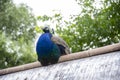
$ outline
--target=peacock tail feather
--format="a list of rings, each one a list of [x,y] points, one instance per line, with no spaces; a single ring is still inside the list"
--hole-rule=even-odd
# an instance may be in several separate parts
[[[63,55],[70,54],[70,50],[67,43],[61,38],[57,36],[52,36],[51,39],[54,43],[58,45],[61,50],[65,50],[60,52],[63,52],[61,54]]]

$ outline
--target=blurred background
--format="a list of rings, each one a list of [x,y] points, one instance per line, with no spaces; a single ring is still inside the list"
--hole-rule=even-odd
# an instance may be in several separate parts
[[[72,53],[82,51],[99,47],[120,42],[120,0],[0,0],[0,69],[5,69],[3,68],[11,67],[28,63],[32,62],[37,61],[37,58],[35,48],[35,44],[37,39],[39,35],[43,33],[40,28],[46,24],[50,25],[51,28],[54,28],[56,36],[57,35],[58,35],[64,39],[68,44],[72,52]]]

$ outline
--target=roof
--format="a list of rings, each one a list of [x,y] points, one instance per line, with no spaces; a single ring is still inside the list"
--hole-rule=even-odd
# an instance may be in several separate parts
[[[47,66],[45,67],[39,67],[21,71],[8,74],[0,76],[0,80],[32,80],[119,80],[120,78],[120,46],[119,44],[116,48],[112,46],[112,48],[109,48],[109,50],[110,51],[106,51],[108,48],[109,47],[105,47],[104,50],[100,48],[98,50],[100,51],[94,51],[97,49],[95,49],[90,52],[91,51],[87,51],[89,54],[90,56],[91,52],[98,54],[96,53],[102,53],[102,55],[98,55],[84,58],[80,59],[76,59],[79,57],[77,57],[73,54],[72,56],[74,56],[74,60],[71,58],[68,58],[72,60],[70,61],[69,62],[68,59],[63,57],[67,57],[65,56],[62,57],[59,62],[62,62],[57,64]],[[104,52],[108,54],[103,54],[102,50],[107,52]],[[71,55],[69,55],[69,57],[71,57]],[[64,62],[66,59],[67,61],[65,62]]]

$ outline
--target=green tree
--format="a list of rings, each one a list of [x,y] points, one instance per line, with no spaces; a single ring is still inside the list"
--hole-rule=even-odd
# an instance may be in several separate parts
[[[20,65],[25,63],[32,62],[36,60],[36,55],[33,53],[35,53],[34,48],[34,44],[33,46],[35,39],[34,41],[35,35],[34,27],[36,24],[36,20],[33,14],[32,13],[30,8],[24,4],[21,4],[16,6],[12,1],[13,0],[1,0],[0,3],[0,66],[1,64],[0,68],[4,68],[13,66]]]
[[[95,5],[97,1],[98,0],[76,0],[77,2],[80,6],[82,10],[82,12],[81,13],[77,15],[73,15],[71,16],[69,21],[64,20],[61,15],[62,14],[56,14],[50,17],[48,15],[47,17],[43,16],[38,17],[39,20],[44,22],[45,21],[51,21],[51,23],[55,24],[56,28],[56,30],[57,34],[61,36],[68,44],[72,50],[72,52],[83,51],[83,50],[87,50],[91,48],[95,48],[111,44],[116,43],[120,41],[120,22],[119,24],[120,18],[120,1],[118,0],[100,0],[99,3],[101,5]]]

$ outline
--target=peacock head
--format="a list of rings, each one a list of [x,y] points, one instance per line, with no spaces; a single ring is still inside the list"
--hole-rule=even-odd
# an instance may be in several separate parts
[[[54,29],[49,27],[49,25],[45,25],[42,29],[45,33],[50,33],[54,34]]]

